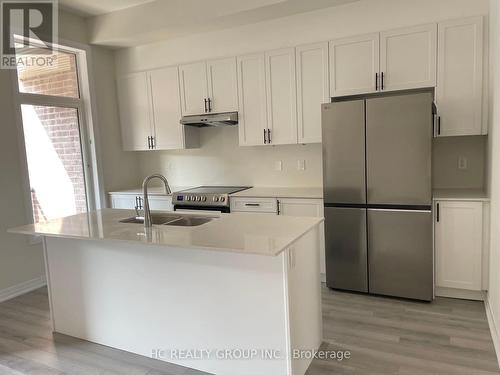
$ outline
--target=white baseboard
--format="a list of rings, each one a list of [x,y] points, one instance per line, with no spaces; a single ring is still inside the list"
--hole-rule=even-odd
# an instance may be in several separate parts
[[[485,299],[485,308],[488,322],[495,350],[497,357],[498,362],[500,368],[500,333],[498,330],[500,327],[496,324],[493,312],[492,312],[490,303],[489,302],[488,294]]]
[[[46,279],[45,274],[39,277],[4,289],[0,291],[0,303],[37,289],[46,285]]]
[[[435,296],[440,297],[444,297],[462,299],[485,301],[485,291],[476,291],[460,289],[443,287],[435,287]]]

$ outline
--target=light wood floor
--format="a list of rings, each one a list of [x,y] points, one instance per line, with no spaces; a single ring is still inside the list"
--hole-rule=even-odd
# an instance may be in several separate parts
[[[306,375],[345,374],[387,375],[391,374],[408,375],[440,374],[447,375],[483,375],[500,374],[482,303],[441,298],[430,304],[332,291],[323,286],[324,350],[347,350],[351,352],[351,359],[342,361],[315,360]],[[98,375],[200,375],[204,373],[143,357],[62,335],[51,333],[46,289],[44,288],[0,304],[0,375]]]

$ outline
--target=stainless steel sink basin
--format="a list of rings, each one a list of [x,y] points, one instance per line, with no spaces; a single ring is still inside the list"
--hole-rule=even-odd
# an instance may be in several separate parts
[[[156,224],[158,225],[165,224],[172,221],[177,220],[182,218],[182,216],[173,214],[156,213],[152,213],[151,216],[152,220],[152,224]],[[144,217],[140,217],[134,216],[135,217],[131,217],[120,220],[121,223],[129,223],[144,224]]]
[[[173,214],[159,213],[152,213],[151,216],[152,220],[152,224],[159,225],[185,226],[187,227],[194,226],[198,226],[206,223],[216,218],[217,217],[197,216],[182,216]],[[124,223],[144,224],[144,218],[135,216],[119,220],[119,222]]]
[[[198,226],[206,223],[211,221],[216,218],[212,217],[195,217],[185,216],[173,221],[166,223],[165,224],[165,225],[178,226]]]

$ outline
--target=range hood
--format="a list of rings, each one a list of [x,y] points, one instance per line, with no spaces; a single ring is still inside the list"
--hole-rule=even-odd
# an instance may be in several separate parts
[[[228,112],[224,113],[220,113],[197,115],[183,116],[180,121],[181,124],[188,126],[204,127],[215,126],[213,127],[222,126],[230,126],[238,124],[238,112]]]

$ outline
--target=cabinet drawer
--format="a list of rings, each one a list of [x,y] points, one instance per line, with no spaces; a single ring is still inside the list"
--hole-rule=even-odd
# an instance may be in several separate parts
[[[274,198],[230,198],[230,206],[231,212],[252,212],[273,213],[277,213],[277,200]]]

